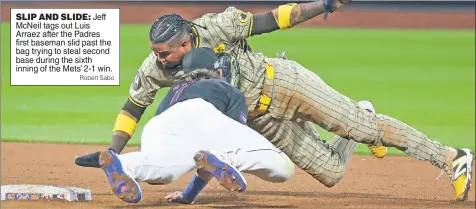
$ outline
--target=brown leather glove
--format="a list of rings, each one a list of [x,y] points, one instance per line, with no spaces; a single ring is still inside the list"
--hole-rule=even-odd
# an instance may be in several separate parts
[[[93,153],[81,156],[76,158],[75,160],[75,164],[79,166],[86,167],[91,167],[100,168],[99,161],[100,152],[97,152]]]

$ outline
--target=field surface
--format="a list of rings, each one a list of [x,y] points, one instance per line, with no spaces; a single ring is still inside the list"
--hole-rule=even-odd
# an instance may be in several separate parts
[[[474,14],[460,13],[429,13],[413,12],[392,14],[402,18],[392,18],[391,12],[363,11],[348,10],[331,16],[327,25],[319,17],[304,26],[330,26],[325,28],[301,27],[250,38],[250,43],[255,50],[271,56],[286,50],[290,59],[296,60],[323,78],[333,88],[355,100],[372,100],[378,112],[398,118],[426,134],[430,138],[451,146],[475,149],[475,97],[474,82],[475,32],[468,27],[474,26]],[[166,193],[183,189],[189,179],[189,175],[167,186],[151,186],[143,183],[145,199],[138,205],[123,204],[110,191],[102,170],[83,168],[74,165],[74,157],[103,149],[110,140],[113,123],[118,112],[127,98],[129,86],[138,67],[149,51],[147,37],[149,25],[159,14],[152,11],[183,13],[188,18],[198,17],[202,12],[193,11],[189,7],[137,5],[120,4],[121,14],[121,77],[121,87],[10,87],[10,55],[9,40],[10,26],[7,22],[10,8],[25,8],[37,6],[19,5],[2,5],[1,45],[1,71],[2,170],[1,177],[2,185],[27,183],[67,185],[92,189],[94,201],[89,203],[35,202],[2,202],[3,208],[117,208],[140,207],[179,208],[180,205],[171,205],[162,201]],[[214,182],[204,191],[195,207],[224,208],[318,208],[373,208],[377,207],[394,208],[474,208],[475,195],[474,188],[470,194],[470,201],[465,203],[453,203],[453,190],[446,177],[436,180],[440,171],[428,163],[403,156],[393,156],[378,160],[371,156],[353,156],[347,176],[335,188],[326,188],[300,170],[292,180],[283,184],[271,184],[248,175],[249,189],[245,194],[230,194]],[[159,102],[168,89],[161,89],[154,104],[147,109],[130,144],[137,146],[144,122],[152,117]],[[145,8],[143,15],[137,15],[130,11],[134,8]],[[204,9],[208,12],[221,11],[224,7],[218,6]],[[357,148],[359,154],[368,154],[368,150],[362,145]],[[409,30],[423,25],[432,30]],[[48,8],[74,6],[46,4]],[[399,150],[390,149],[392,155],[403,155]],[[79,6],[87,9],[96,5],[84,3]],[[253,7],[248,11],[261,11],[267,8]],[[332,135],[323,131],[324,138],[329,139]],[[25,143],[23,142],[50,142],[45,144]],[[126,151],[138,150],[138,147],[129,147]],[[85,144],[104,144],[94,146]]]

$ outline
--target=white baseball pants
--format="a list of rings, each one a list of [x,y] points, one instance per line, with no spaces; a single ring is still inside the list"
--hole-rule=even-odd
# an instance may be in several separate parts
[[[139,182],[146,182],[154,184],[169,184],[196,168],[193,157],[197,151],[202,150],[211,151],[220,155],[228,162],[244,173],[248,173],[270,182],[283,182],[288,180],[294,175],[295,169],[294,164],[283,152],[276,148],[265,138],[257,132],[246,126],[224,115],[211,104],[202,99],[192,99],[174,105],[160,115],[153,118],[145,125],[141,138],[141,151],[126,153],[119,156],[125,171]]]

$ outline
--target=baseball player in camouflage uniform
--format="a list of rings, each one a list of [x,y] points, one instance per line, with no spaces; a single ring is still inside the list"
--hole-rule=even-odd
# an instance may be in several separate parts
[[[130,90],[130,96],[117,118],[110,147],[119,154],[133,134],[137,124],[146,108],[153,102],[158,89],[171,86],[181,74],[181,59],[191,48],[204,47],[212,48],[218,53],[228,52],[236,59],[239,68],[233,84],[244,93],[249,112],[248,125],[260,133],[276,146],[285,152],[295,164],[328,187],[335,185],[343,176],[348,163],[349,157],[354,150],[357,142],[377,146],[394,147],[405,152],[416,159],[429,161],[433,165],[445,171],[453,185],[456,193],[456,199],[465,201],[470,185],[473,154],[467,149],[456,149],[442,145],[438,142],[429,140],[426,135],[406,124],[392,117],[367,111],[352,100],[328,86],[320,77],[294,61],[278,57],[272,58],[253,51],[246,40],[249,37],[282,29],[287,29],[323,13],[327,14],[343,6],[351,0],[321,0],[316,2],[283,4],[269,12],[254,14],[231,7],[220,13],[209,13],[190,22],[175,14],[170,14],[159,17],[153,24],[149,33],[152,51],[139,68]],[[337,135],[329,144],[320,140],[312,124],[317,125]],[[383,156],[387,148],[382,148]]]

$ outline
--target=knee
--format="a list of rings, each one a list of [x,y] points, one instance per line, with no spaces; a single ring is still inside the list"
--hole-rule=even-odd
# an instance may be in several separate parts
[[[323,181],[323,185],[324,185],[329,188],[331,188],[335,186],[340,180],[341,178],[339,179],[335,179],[324,182]]]
[[[291,179],[294,175],[294,169],[292,170],[280,170],[280,171],[275,173],[272,175],[268,176],[267,180],[274,183],[283,183]]]
[[[279,170],[278,168],[276,173],[271,177],[271,181],[277,183],[281,183],[285,182],[289,180],[294,176],[295,172],[295,166],[293,162],[283,153],[282,152],[282,156],[283,160],[279,163],[276,164],[279,164]]]
[[[343,178],[344,174],[344,172],[340,172],[342,173],[335,173],[333,177],[315,178],[320,181],[323,185],[329,188],[333,187]]]

